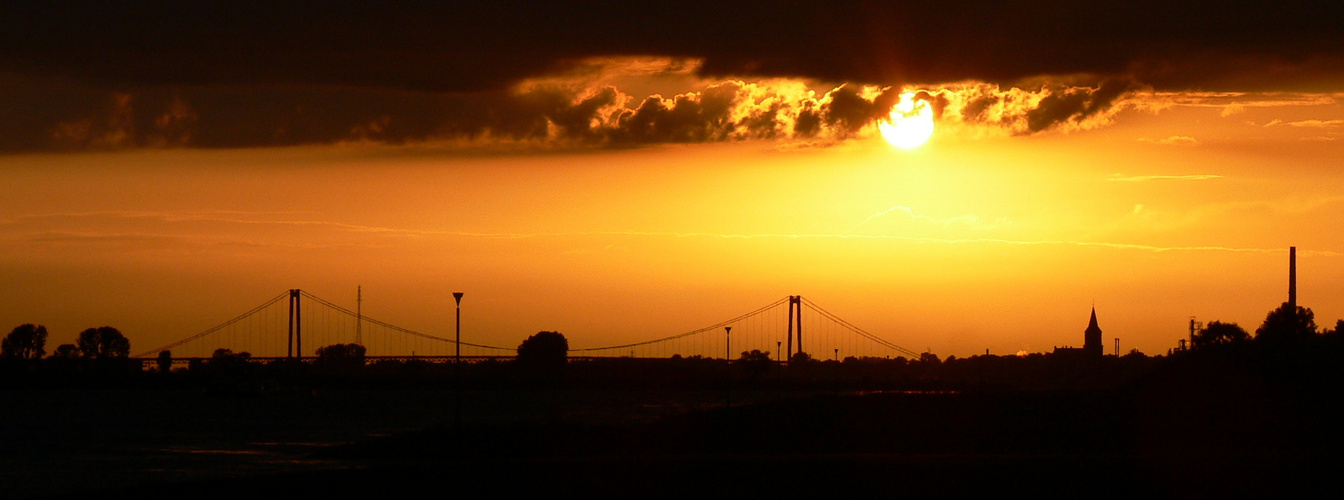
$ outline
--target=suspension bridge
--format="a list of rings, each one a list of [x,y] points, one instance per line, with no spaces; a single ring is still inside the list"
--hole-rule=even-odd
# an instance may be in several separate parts
[[[514,357],[517,348],[455,341],[453,332],[438,334],[416,331],[363,315],[358,301],[354,310],[299,289],[291,289],[267,300],[258,306],[211,328],[134,356],[149,362],[165,350],[177,361],[212,357],[218,349],[249,353],[255,360],[312,358],[322,346],[353,343],[364,346],[367,359],[415,359],[441,362],[459,357],[464,361]],[[695,357],[733,359],[743,352],[760,351],[777,360],[789,360],[798,352],[821,360],[854,357],[904,357],[919,358],[919,354],[857,327],[800,295],[790,295],[728,320],[698,329],[626,344],[596,347],[575,347],[571,337],[570,359],[622,357],[642,358]]]

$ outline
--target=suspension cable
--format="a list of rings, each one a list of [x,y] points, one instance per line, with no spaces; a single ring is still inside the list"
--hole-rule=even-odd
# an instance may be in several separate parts
[[[825,310],[815,303],[803,297],[802,301],[808,306],[825,317],[863,337],[884,346],[917,359],[920,355],[908,349],[899,346],[865,331],[858,327]]]
[[[140,358],[178,346],[216,332],[222,329],[240,321],[270,306],[289,295],[289,291],[286,291],[251,310],[223,323],[192,336],[184,339],[137,355],[132,357]]]
[[[617,349],[641,346],[661,342],[678,339],[718,329],[763,312],[784,303],[787,299],[786,297],[755,310],[716,324],[684,333],[636,343],[592,348],[570,349],[571,352],[586,352],[610,349]]]
[[[400,327],[363,315],[362,317],[363,321],[383,327],[391,330],[423,338],[442,342],[455,343],[454,339],[449,339],[419,332]],[[299,292],[305,297],[318,302],[320,304],[347,315],[356,316],[357,313],[313,295],[305,291]],[[476,348],[510,351],[514,351],[514,348],[509,348],[464,342],[460,342],[461,346],[478,347]]]
[[[640,342],[600,347],[571,349],[571,352],[588,352],[639,347],[680,339],[715,330],[756,316],[786,302],[789,297],[785,297],[752,311],[712,325],[683,333]],[[289,295],[289,290],[268,300],[262,304],[244,313],[225,322],[194,335],[170,344],[138,354],[134,358],[141,358],[191,342],[221,330],[266,309]],[[299,291],[303,296],[333,310],[354,318],[362,317],[363,321],[394,331],[429,340],[448,343],[456,343],[453,339],[436,336],[400,327],[360,314],[304,291]],[[890,342],[866,331],[826,310],[810,300],[799,297],[807,306],[824,317],[873,342],[911,357],[918,358],[919,354]],[[460,345],[490,350],[511,351],[515,349],[503,347],[461,342]]]

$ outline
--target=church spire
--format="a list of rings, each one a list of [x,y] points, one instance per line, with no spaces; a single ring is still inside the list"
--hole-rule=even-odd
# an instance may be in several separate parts
[[[1088,327],[1085,331],[1085,340],[1083,348],[1085,352],[1100,356],[1103,349],[1101,343],[1102,331],[1099,327],[1096,315],[1095,306],[1093,306]]]

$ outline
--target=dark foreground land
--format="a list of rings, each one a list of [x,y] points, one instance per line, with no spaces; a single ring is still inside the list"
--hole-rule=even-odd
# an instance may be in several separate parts
[[[1241,349],[1168,359],[1120,382],[1068,388],[1030,388],[975,384],[916,390],[860,391],[824,382],[810,387],[738,386],[729,409],[722,388],[693,389],[581,384],[480,388],[463,394],[464,426],[453,426],[454,394],[451,388],[323,387],[252,392],[212,391],[178,387],[125,389],[87,386],[63,389],[5,389],[0,436],[0,497],[181,496],[193,498],[402,496],[408,495],[653,497],[876,494],[884,496],[1176,497],[1337,496],[1341,469],[1339,427],[1344,424],[1344,369],[1337,351],[1273,352]]]
[[[1024,492],[1031,496],[1152,497],[1294,492],[1326,486],[1339,469],[1332,437],[1310,434],[1306,427],[1325,430],[1330,424],[1287,417],[1262,426],[1237,417],[1187,433],[1169,410],[1140,414],[1132,395],[1105,391],[1084,393],[847,394],[769,401],[733,409],[687,414],[648,424],[613,426],[560,423],[430,430],[326,450],[322,456],[363,461],[366,468],[337,480],[332,491],[370,490],[367,485],[386,485],[443,484],[484,494],[501,487],[529,491],[536,487],[568,495],[626,492],[646,496],[872,493],[983,496]],[[1298,425],[1295,429],[1277,429],[1279,423]]]
[[[1032,496],[1179,497],[1231,494],[1306,492],[1329,485],[1338,463],[1329,437],[1299,435],[1304,429],[1244,428],[1245,419],[1184,434],[1170,414],[1136,415],[1131,402],[1110,393],[1051,394],[912,394],[824,395],[764,402],[732,409],[695,412],[645,424],[585,424],[569,422],[523,422],[410,432],[317,451],[312,457],[330,461],[339,468],[192,483],[183,486],[206,498],[231,498],[260,491],[278,495],[383,495],[418,494],[430,490],[485,496],[509,492],[562,495],[645,496],[871,493],[969,495],[979,496],[1026,491]]]
[[[45,465],[70,476],[49,478],[48,488],[13,490],[26,496],[161,495],[171,492],[194,498],[387,496],[435,493],[481,496],[519,493],[601,497],[754,496],[773,494],[1002,495],[1109,497],[1197,497],[1339,490],[1333,479],[1339,464],[1336,438],[1323,432],[1339,423],[1320,419],[1339,416],[1319,408],[1311,415],[1288,416],[1304,401],[1273,401],[1274,407],[1203,400],[1143,411],[1134,392],[1093,391],[1032,393],[824,394],[762,400],[727,409],[703,406],[657,418],[576,418],[564,401],[533,401],[554,414],[496,424],[473,421],[460,428],[435,423],[423,430],[395,430],[358,436],[331,434],[337,422],[311,422],[330,430],[309,447],[282,440],[305,433],[295,421],[276,429],[214,430],[223,436],[204,456],[155,457],[151,449],[132,450],[106,441],[72,463],[53,458]],[[325,408],[319,395],[316,404],[279,402],[316,419],[348,411]],[[649,397],[645,394],[570,394],[566,398]],[[1218,421],[1189,420],[1232,409],[1240,415]],[[103,477],[88,467],[127,467],[115,478]],[[373,415],[367,415],[346,423],[352,426],[375,426]],[[714,396],[703,394],[668,395],[663,400]],[[345,439],[352,444],[325,446]]]

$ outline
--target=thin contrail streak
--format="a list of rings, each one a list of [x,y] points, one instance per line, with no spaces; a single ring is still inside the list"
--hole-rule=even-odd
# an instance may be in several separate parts
[[[886,241],[904,241],[943,244],[995,244],[1029,246],[1043,246],[1052,245],[1124,249],[1157,252],[1207,251],[1243,253],[1283,253],[1283,248],[1268,248],[1211,246],[1163,246],[1127,243],[1063,240],[1018,240],[999,238],[942,238],[871,234],[852,234],[853,230],[873,219],[901,210],[908,211],[908,207],[897,205],[869,216],[851,229],[851,233],[724,233],[702,232],[628,231],[581,231],[497,232],[421,230],[361,225],[319,220],[275,220],[222,217],[217,215],[248,215],[248,212],[205,212],[183,213],[127,212],[94,212],[67,214],[53,214],[27,217],[91,216],[107,215],[131,218],[154,218],[173,221],[199,221],[257,225],[323,226],[353,232],[403,235],[500,239],[520,239],[609,236],[616,237],[705,238],[732,239],[822,239]],[[1329,250],[1303,250],[1301,254],[1331,257],[1344,256],[1344,252]]]

